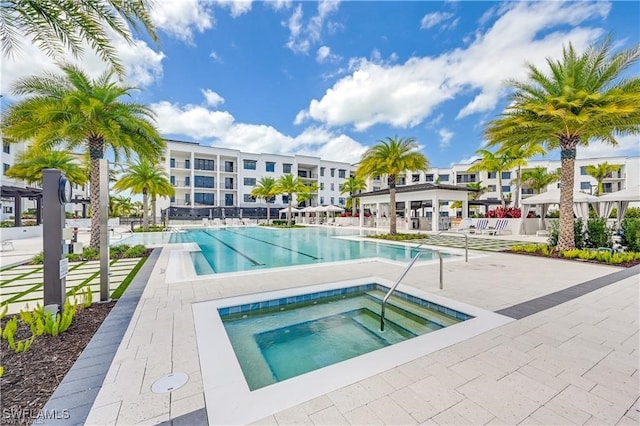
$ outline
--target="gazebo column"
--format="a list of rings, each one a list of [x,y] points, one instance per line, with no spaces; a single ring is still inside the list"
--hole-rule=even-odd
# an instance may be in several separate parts
[[[468,200],[464,199],[466,200],[462,200],[462,217],[463,219],[467,219],[468,217],[468,213],[469,209],[468,204]]]
[[[359,217],[359,227],[362,228],[364,227],[364,220],[365,214],[364,216],[365,208],[365,204],[364,204],[361,199],[361,205]]]
[[[36,224],[38,225],[42,224],[42,198],[43,197],[40,196],[36,197]]]
[[[439,204],[440,200],[436,195],[432,200],[432,208],[433,212],[432,217],[432,231],[438,233],[439,229],[440,205]]]
[[[16,193],[14,197],[14,221],[15,227],[21,227],[22,225],[22,218],[21,220],[22,212],[22,198],[20,194]]]
[[[378,201],[376,204],[375,227],[374,225],[374,229],[378,227],[381,215],[380,214],[380,204]]]

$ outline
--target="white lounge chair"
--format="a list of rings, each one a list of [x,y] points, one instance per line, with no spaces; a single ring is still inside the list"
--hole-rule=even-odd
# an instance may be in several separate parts
[[[452,229],[452,231],[457,232],[465,232],[469,230],[472,224],[472,219],[470,218],[465,218],[467,219],[462,219],[456,228]]]
[[[482,232],[483,234],[494,235],[498,235],[503,232],[511,232],[505,228],[508,226],[508,220],[506,219],[499,219],[496,223],[495,227],[490,227]]]
[[[488,219],[479,219],[474,226],[468,229],[468,232],[472,234],[476,234],[481,233],[488,227]]]

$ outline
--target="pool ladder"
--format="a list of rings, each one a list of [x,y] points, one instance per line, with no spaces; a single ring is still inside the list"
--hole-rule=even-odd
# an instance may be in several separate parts
[[[380,326],[380,331],[384,331],[385,323],[385,308],[389,298],[417,260],[426,251],[418,251],[410,263],[405,269],[401,275],[384,297],[381,305]],[[438,250],[431,250],[439,255],[439,287],[441,291],[443,288],[443,258],[441,252]],[[465,238],[465,262],[468,262],[468,237],[465,232],[464,236]],[[428,242],[424,242],[415,247],[416,250]],[[437,234],[438,235],[449,232],[451,231],[442,231]]]

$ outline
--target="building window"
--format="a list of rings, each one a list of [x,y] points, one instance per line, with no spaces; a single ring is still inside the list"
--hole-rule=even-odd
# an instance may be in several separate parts
[[[175,168],[175,164],[176,164],[175,158],[170,158],[170,166],[171,168]]]
[[[10,144],[6,143],[3,143],[3,152],[9,154],[10,154]]]
[[[175,196],[171,196],[173,197],[170,197],[170,203],[175,203]]]
[[[251,203],[255,203],[257,199],[249,194],[244,194],[244,202]]]
[[[225,206],[233,206],[234,204],[234,198],[233,194],[225,194]]]
[[[372,190],[375,191],[381,190],[380,189],[380,187],[376,186],[374,186]]]
[[[289,202],[289,196],[287,195],[282,195],[282,198],[283,204],[288,204]]]
[[[345,198],[341,197],[337,199],[339,200],[338,201],[339,205],[345,205],[345,200],[346,202]]]
[[[342,169],[339,169],[338,173],[338,177],[341,178],[346,178],[346,170]]]
[[[438,180],[441,182],[448,182],[449,180],[449,175],[447,174],[440,174],[442,175],[438,175]]]
[[[211,176],[195,176],[194,179],[194,186],[200,188],[213,188],[215,187],[214,182],[214,178]]]
[[[13,206],[3,206],[3,213],[8,214],[13,214]]]
[[[333,205],[334,203],[334,197],[331,197],[330,200],[330,204]]]
[[[323,177],[324,177],[325,173],[325,167],[321,167],[320,170],[320,176]]]
[[[275,162],[266,162],[266,172],[275,172]]]
[[[235,189],[234,186],[233,178],[227,177],[225,179],[225,189]]]
[[[287,163],[283,164],[283,173],[288,174],[292,172],[292,164],[285,164]]]
[[[249,178],[245,177],[244,180],[244,185],[247,186],[255,186],[256,184],[256,178]]]
[[[186,159],[188,160],[185,160],[185,169],[191,169],[190,163],[190,159]]]
[[[233,161],[225,161],[225,164],[224,171],[230,173],[234,172],[234,165]]]
[[[415,183],[420,181],[420,175],[418,174],[412,174],[412,182]]]
[[[214,162],[213,160],[209,160],[196,158],[194,162],[194,169],[199,170],[215,170],[214,166]]]
[[[502,179],[510,179],[511,177],[511,172],[502,172],[501,175]]]
[[[581,182],[580,184],[580,188],[581,190],[585,190],[589,191],[591,190],[591,186],[590,182]]]
[[[331,177],[335,177],[335,168],[331,168],[330,171],[330,175]]]
[[[509,185],[503,185],[501,188],[503,193],[510,192],[511,190]]]
[[[3,163],[3,175],[6,175],[7,170],[10,168],[10,165],[5,163]]]
[[[325,185],[324,182],[321,182],[320,185],[320,190],[324,190],[325,189]]]
[[[185,186],[190,186],[190,177],[188,176],[186,177],[185,178]]]
[[[195,192],[194,197],[195,204],[208,205],[214,205],[214,194],[212,193],[201,193]]]
[[[398,185],[406,185],[406,179],[405,177],[402,177],[398,178]]]
[[[191,198],[189,193],[185,194],[185,203],[186,205],[190,205],[191,203]]]
[[[333,191],[335,190],[335,186],[334,183],[330,183],[330,190]]]
[[[380,176],[378,175],[376,176],[374,176],[373,180],[376,181],[380,181]]]
[[[170,176],[170,181],[171,185],[175,186],[175,176]]]
[[[432,174],[426,174],[425,177],[425,181],[428,182],[433,182],[434,180],[434,175]]]
[[[488,179],[495,179],[497,177],[497,173],[495,172],[488,172]]]
[[[243,162],[243,166],[245,170],[256,170],[256,168],[257,162],[254,160],[244,160]]]
[[[488,192],[496,192],[496,185],[488,185],[487,188]]]
[[[321,196],[320,199],[320,205],[324,205],[324,196]]]
[[[585,176],[589,174],[586,171],[586,166],[581,166],[580,169],[580,175]]]

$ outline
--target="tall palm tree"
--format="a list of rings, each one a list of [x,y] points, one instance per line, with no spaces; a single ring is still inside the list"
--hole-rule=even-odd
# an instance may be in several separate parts
[[[467,197],[469,201],[478,200],[482,194],[484,194],[488,189],[487,187],[482,185],[482,181],[477,181],[479,182],[467,183],[466,187],[475,191],[468,192]],[[463,205],[463,201],[455,201],[450,204],[450,208],[455,209],[461,209]]]
[[[608,37],[603,43],[591,47],[579,55],[571,44],[563,48],[562,58],[555,60],[548,57],[547,64],[550,71],[546,73],[530,64],[527,81],[512,81],[508,84],[514,89],[509,105],[498,119],[491,121],[485,129],[485,135],[492,145],[499,145],[506,148],[523,145],[540,145],[549,150],[560,147],[562,172],[558,250],[566,250],[575,248],[573,220],[573,196],[576,148],[597,141],[616,146],[618,136],[640,133],[640,78],[636,75],[624,75],[640,59],[640,44],[612,55],[611,50],[612,40]]]
[[[269,177],[261,177],[256,186],[251,190],[251,196],[257,198],[261,198],[265,200],[267,211],[267,225],[271,224],[270,223],[270,209],[269,204],[273,197],[278,196],[278,192],[275,178]]]
[[[520,208],[521,188],[520,178],[522,171],[521,172],[522,167],[526,165],[526,160],[537,155],[545,155],[546,152],[542,146],[534,144],[532,145],[527,145],[515,146],[508,150],[507,157],[522,160],[516,162],[516,177],[514,181],[516,187],[515,190],[514,208]]]
[[[291,174],[285,174],[280,177],[277,182],[276,186],[278,193],[282,194],[286,194],[288,197],[288,226],[291,227],[292,215],[292,201],[293,195],[299,193],[308,192],[308,189],[300,179],[296,177]]]
[[[353,195],[363,190],[367,187],[365,180],[361,178],[353,176],[349,176],[340,186],[340,194],[349,193],[349,200],[351,200],[352,216],[355,217],[357,211],[356,204],[357,204],[354,200]]]
[[[314,182],[309,184],[305,184],[306,188],[306,190],[297,194],[297,202],[299,206],[301,204],[300,203],[309,201],[310,202],[318,191],[319,187],[317,183]]]
[[[585,167],[585,172],[590,176],[597,180],[597,192],[593,195],[601,195],[604,191],[604,185],[603,183],[604,179],[611,175],[611,173],[619,171],[621,167],[620,165],[612,164],[608,164],[608,162],[606,162],[596,165],[589,165]]]
[[[114,71],[106,72],[95,80],[90,79],[83,71],[72,65],[62,65],[63,76],[48,73],[19,80],[14,86],[14,94],[27,96],[11,107],[3,118],[3,132],[12,141],[32,140],[35,147],[46,150],[58,145],[64,145],[70,152],[82,148],[89,151],[90,160],[91,234],[90,247],[99,248],[100,223],[99,202],[100,198],[99,165],[106,149],[112,150],[116,161],[123,153],[128,159],[134,151],[141,157],[157,161],[164,149],[165,143],[152,123],[155,114],[145,105],[121,101],[122,97],[130,96],[133,88],[120,85],[113,81]]]
[[[0,9],[0,41],[2,45],[2,51],[5,56],[12,56],[15,50],[19,50],[21,41],[27,38],[36,43],[41,50],[53,57],[61,57],[66,47],[76,58],[83,53],[82,45],[86,41],[104,61],[109,63],[121,74],[125,71],[117,56],[116,50],[110,43],[112,31],[125,39],[129,44],[133,43],[129,26],[137,30],[143,27],[154,42],[158,40],[153,22],[149,13],[151,4],[150,0],[84,0],[62,1],[3,0]]]
[[[537,167],[535,168],[526,170],[522,172],[519,180],[519,184],[526,188],[533,189],[536,194],[540,194],[542,189],[546,188],[549,185],[560,180],[561,171],[548,172],[546,168],[542,167]]]
[[[130,197],[118,196],[111,196],[109,199],[109,211],[111,217],[119,217],[130,216],[133,209],[133,205]]]
[[[52,150],[41,150],[31,146],[26,150],[17,155],[14,164],[4,173],[7,177],[19,179],[23,180],[30,184],[38,183],[42,181],[43,174],[42,169],[52,168],[61,170],[70,181],[76,184],[84,185],[88,181],[87,171],[83,164],[78,162],[78,158],[66,151]]]
[[[482,157],[480,161],[469,168],[468,171],[475,172],[484,171],[496,173],[498,180],[498,193],[504,208],[506,205],[506,201],[502,189],[502,173],[510,170],[521,165],[527,164],[523,158],[515,158],[508,154],[498,155],[495,153],[485,149],[480,149],[475,152]]]
[[[364,153],[356,172],[357,177],[364,179],[374,176],[387,175],[390,199],[390,234],[394,235],[397,233],[396,218],[396,180],[398,175],[408,170],[415,171],[426,170],[428,167],[428,161],[426,157],[418,151],[418,146],[414,137],[406,138],[396,138],[387,137],[386,139],[378,141],[378,144],[371,147]]]
[[[157,195],[170,197],[174,195],[175,191],[170,182],[167,174],[159,164],[143,158],[138,160],[134,164],[130,164],[118,182],[114,185],[114,189],[118,191],[128,190],[133,194],[143,194],[143,230],[148,231],[149,220],[148,213],[148,200],[150,195],[154,199]]]

